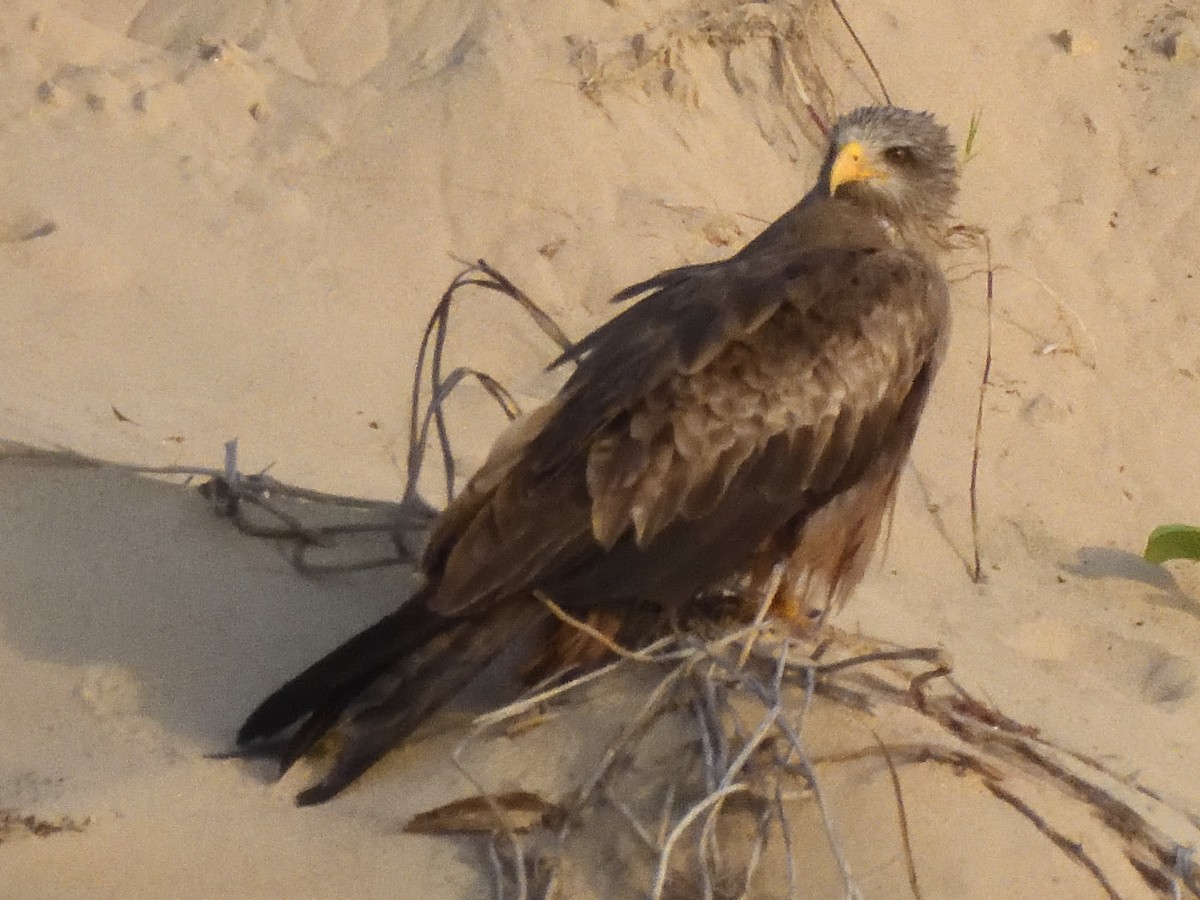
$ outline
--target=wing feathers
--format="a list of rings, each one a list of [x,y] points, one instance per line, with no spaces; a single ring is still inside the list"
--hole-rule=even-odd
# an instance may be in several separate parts
[[[577,570],[612,567],[614,580],[627,553],[629,595],[647,596],[655,574],[636,575],[642,554],[690,557],[692,550],[664,551],[664,542],[687,523],[705,522],[700,544],[711,547],[722,541],[761,541],[779,522],[758,508],[786,502],[792,516],[802,516],[857,478],[895,425],[919,370],[934,356],[947,320],[945,283],[928,262],[906,252],[871,246],[781,252],[775,257],[675,270],[629,290],[656,290],[568,351],[579,365],[537,431],[517,442],[522,451],[500,477],[489,473],[486,496],[473,500],[470,519],[443,549],[444,566],[431,609],[454,614],[485,600],[552,584],[574,584]],[[609,585],[607,572],[599,572],[586,583]]]
[[[777,455],[778,471],[759,481],[762,491],[806,491],[816,502],[858,475],[894,427],[917,374],[928,361],[945,321],[944,285],[925,276],[925,264],[903,253],[838,251],[825,255],[811,253],[806,276],[793,272],[787,290],[789,304],[761,303],[776,312],[755,332],[730,338],[726,322],[724,345],[706,350],[709,360],[699,374],[680,368],[669,378],[643,395],[630,419],[614,422],[589,452],[589,485],[596,538],[610,549],[625,528],[632,528],[639,546],[646,546],[675,519],[700,520],[718,505],[740,470],[778,434],[789,435],[789,453]],[[816,301],[792,302],[796,294],[818,294]]]

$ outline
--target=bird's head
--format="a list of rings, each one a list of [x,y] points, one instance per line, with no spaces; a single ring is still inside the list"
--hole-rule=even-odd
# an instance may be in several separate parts
[[[910,239],[937,239],[945,230],[957,189],[956,153],[946,128],[936,123],[931,115],[894,107],[863,107],[838,119],[831,133],[829,150],[816,189],[822,195],[846,199],[883,216]]]

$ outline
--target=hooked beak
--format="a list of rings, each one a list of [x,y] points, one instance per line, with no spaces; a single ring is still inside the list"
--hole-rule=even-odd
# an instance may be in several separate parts
[[[829,189],[831,196],[841,184],[872,179],[887,179],[887,173],[872,166],[869,161],[866,150],[859,141],[851,141],[840,149],[831,168]]]

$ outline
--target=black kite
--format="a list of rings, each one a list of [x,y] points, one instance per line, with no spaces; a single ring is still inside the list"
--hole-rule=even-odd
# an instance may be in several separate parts
[[[393,613],[346,642],[269,696],[242,725],[237,742],[274,749],[284,771],[331,729],[342,738],[328,774],[296,798],[301,805],[327,801],[403,740],[503,649],[550,618],[536,591],[578,616],[616,625],[636,605],[688,611],[725,584],[762,585],[764,573],[783,570],[773,609],[790,618],[841,600],[862,576],[895,491],[948,333],[948,289],[936,262],[958,182],[955,155],[946,133],[930,116],[890,107],[861,109],[837,121],[817,183],[803,200],[727,261],[674,269],[620,292],[618,300],[641,299],[563,354],[578,366],[559,394],[498,443],[486,464],[438,520],[423,561],[426,586]]]

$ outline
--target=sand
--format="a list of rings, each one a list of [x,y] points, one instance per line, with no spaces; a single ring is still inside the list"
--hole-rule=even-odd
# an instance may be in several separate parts
[[[608,295],[665,267],[726,256],[796,200],[814,176],[820,139],[799,91],[824,115],[880,101],[879,89],[830,8],[720,2],[363,2],[340,5],[280,0],[14,0],[0,11],[0,439],[0,730],[0,893],[7,897],[487,897],[488,863],[474,843],[400,833],[410,815],[473,791],[446,759],[450,732],[403,749],[331,805],[300,812],[290,803],[306,772],[274,785],[263,766],[204,757],[229,747],[238,721],[274,685],[397,603],[404,581],[393,571],[312,579],[294,572],[282,547],[240,536],[180,479],[158,479],[13,455],[18,444],[137,464],[220,467],[225,440],[238,438],[241,469],[326,491],[393,500],[404,490],[408,384],[423,322],[463,259],[487,258],[578,337],[609,314]],[[1200,359],[1195,302],[1200,290],[1200,14],[1190,5],[1123,1],[1099,17],[1089,2],[910,1],[844,5],[896,103],[931,110],[963,141],[974,113],[983,115],[964,174],[960,218],[987,231],[994,266],[993,357],[979,450],[979,540],[986,581],[972,583],[968,482],[988,324],[983,253],[967,249],[950,259],[956,320],[953,343],[902,487],[888,551],[838,622],[899,643],[945,647],[963,685],[1060,745],[1096,759],[1162,797],[1144,809],[1183,847],[1195,844],[1200,810],[1199,567],[1141,562],[1146,534],[1161,522],[1200,520]],[[973,780],[924,764],[901,772],[924,897],[1104,897],[1097,882]],[[485,295],[456,311],[450,356],[500,377],[527,406],[554,390],[542,369],[557,351],[523,316]],[[604,717],[595,711],[474,750],[494,785],[552,791],[588,766]],[[847,798],[841,824],[866,897],[907,896],[886,791],[866,815]],[[1121,897],[1154,896],[1092,818],[1049,789],[1040,807],[1109,865]],[[451,408],[460,466],[478,465],[504,419],[480,390]],[[624,896],[626,857],[597,859],[566,896]],[[842,896],[842,887],[814,867],[799,896]],[[760,896],[786,896],[786,885],[763,883]],[[30,822],[67,827],[37,837]]]

